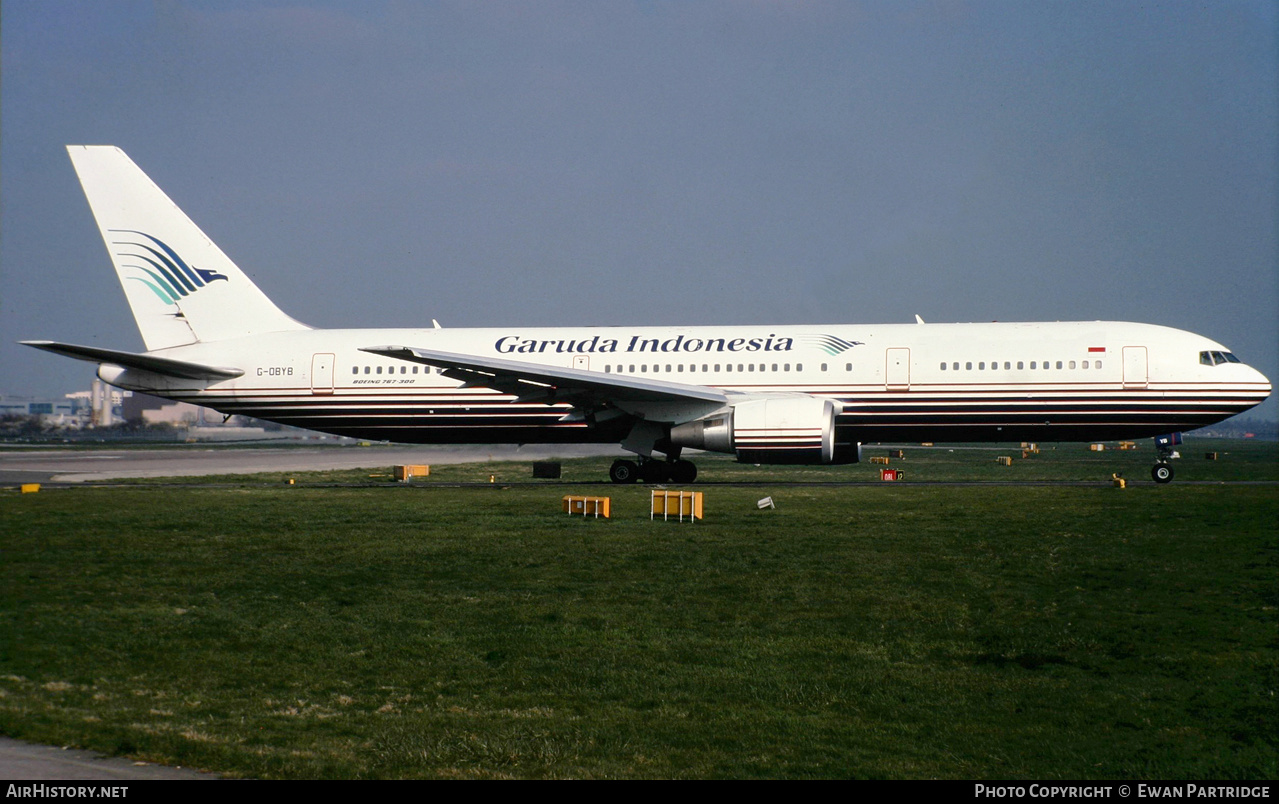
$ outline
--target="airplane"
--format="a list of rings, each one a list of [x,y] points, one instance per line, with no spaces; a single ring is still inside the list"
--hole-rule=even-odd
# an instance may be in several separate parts
[[[98,364],[97,375],[116,387],[339,436],[407,443],[616,443],[636,458],[614,461],[608,474],[614,483],[693,483],[698,471],[684,450],[720,451],[752,464],[855,464],[865,442],[1095,441],[1163,436],[1151,477],[1160,484],[1172,481],[1171,448],[1180,432],[1221,421],[1263,402],[1272,391],[1268,379],[1214,340],[1166,326],[1122,322],[932,323],[872,325],[530,328],[526,327],[394,329],[314,329],[286,315],[117,147],[72,145],[68,151],[147,349],[133,352],[39,340],[22,344]]]

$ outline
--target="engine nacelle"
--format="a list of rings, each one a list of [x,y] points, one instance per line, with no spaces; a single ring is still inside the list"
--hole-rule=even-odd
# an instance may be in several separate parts
[[[855,462],[860,458],[860,444],[838,445],[835,439],[836,406],[831,400],[818,397],[796,395],[758,398],[734,404],[730,409],[702,419],[672,427],[670,442],[676,446],[736,454],[737,460],[746,463],[769,464],[821,464]]]

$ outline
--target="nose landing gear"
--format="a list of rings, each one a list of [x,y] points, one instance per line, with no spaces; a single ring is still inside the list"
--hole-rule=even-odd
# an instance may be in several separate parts
[[[1175,433],[1156,437],[1155,442],[1157,453],[1157,461],[1151,471],[1152,479],[1159,484],[1166,484],[1173,480],[1175,473],[1170,461],[1180,456],[1172,448],[1182,443],[1181,433]]]

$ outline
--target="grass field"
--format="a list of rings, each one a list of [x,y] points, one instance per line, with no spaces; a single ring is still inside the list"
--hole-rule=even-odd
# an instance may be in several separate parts
[[[707,486],[705,522],[649,522],[647,488],[598,486],[613,497],[613,520],[584,520],[559,514],[559,497],[583,487],[529,483],[527,464],[444,467],[415,485],[388,485],[368,473],[240,478],[201,488],[157,484],[0,494],[0,734],[254,777],[839,777],[1255,779],[1279,777],[1279,486],[1148,482],[1151,452],[1095,454],[1075,444],[1022,460],[1019,452],[906,451],[907,482],[854,487],[784,484],[877,478],[877,466],[788,471],[699,460],[705,480],[762,480],[761,486]],[[1180,480],[1275,480],[1279,462],[1275,444],[1197,442],[1177,467]],[[1107,485],[931,486],[925,479],[1104,480],[1117,470],[1144,482],[1120,491]],[[599,479],[607,461],[566,462],[564,479]],[[755,508],[769,493],[778,509]]]

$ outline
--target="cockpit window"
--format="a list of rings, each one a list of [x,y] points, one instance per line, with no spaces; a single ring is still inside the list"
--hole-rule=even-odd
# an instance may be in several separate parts
[[[1233,353],[1217,351],[1203,351],[1199,353],[1200,363],[1204,365],[1219,365],[1225,363],[1239,363],[1241,362]]]

